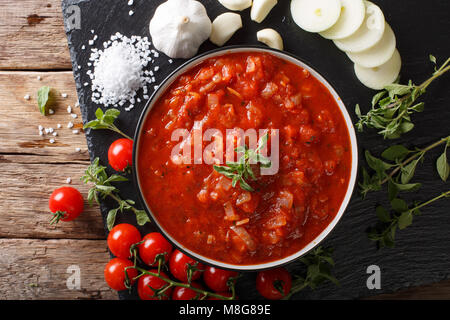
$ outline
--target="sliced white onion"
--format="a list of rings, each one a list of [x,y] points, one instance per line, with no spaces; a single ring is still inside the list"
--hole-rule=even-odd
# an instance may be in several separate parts
[[[257,40],[267,45],[272,48],[278,49],[279,50],[283,50],[283,41],[280,34],[276,31],[274,29],[269,28],[265,29],[264,29],[257,32]]]
[[[224,7],[230,10],[235,11],[240,11],[244,10],[248,8],[252,5],[252,0],[218,0]]]
[[[256,21],[254,22],[260,23],[264,20],[272,9],[277,3],[277,0],[253,0],[253,2],[251,10],[251,20]]]
[[[348,56],[354,63],[364,67],[369,68],[377,67],[387,62],[392,56],[395,50],[396,46],[396,39],[394,33],[391,28],[388,24],[386,24],[384,33],[382,38],[376,45],[371,48],[361,52],[355,53],[347,53]]]
[[[360,66],[356,64],[354,66],[355,73],[360,82],[369,88],[376,90],[381,90],[387,85],[391,84],[397,79],[400,72],[401,66],[401,58],[398,50],[395,50],[393,55],[389,61],[382,65],[378,67],[372,68],[367,68]]]
[[[341,0],[341,11],[340,16],[337,22],[330,28],[320,33],[321,36],[328,39],[341,39],[350,36],[356,32],[362,24],[364,20],[365,16],[365,5],[363,0]]]
[[[236,200],[236,204],[237,206],[241,205],[250,201],[252,197],[251,196],[250,192],[244,191],[244,192],[240,194]]]
[[[360,52],[369,49],[378,43],[381,39],[383,35],[385,27],[385,18],[380,8],[376,5],[369,1],[364,1],[366,10],[364,21],[358,30],[350,36],[339,40],[334,40],[335,45],[341,50],[347,52]]]
[[[223,46],[234,34],[238,30],[242,27],[242,20],[240,15],[236,13],[228,12],[220,15],[213,21],[212,26],[212,31],[210,37],[210,41],[218,46]]]
[[[244,227],[238,226],[231,226],[230,229],[235,232],[238,237],[242,239],[242,240],[246,245],[248,249],[252,251],[256,249],[256,245],[255,242],[251,236],[246,230]]]
[[[291,12],[294,22],[304,30],[310,32],[321,32],[330,28],[338,21],[341,11],[341,4],[340,0],[292,0],[291,5]]]

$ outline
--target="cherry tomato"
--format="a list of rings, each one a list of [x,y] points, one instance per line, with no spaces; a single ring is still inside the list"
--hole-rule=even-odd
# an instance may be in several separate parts
[[[141,236],[137,228],[130,224],[124,224],[117,224],[110,232],[107,238],[108,247],[113,254],[117,257],[126,259],[131,257],[130,250],[130,246],[141,241]]]
[[[110,288],[117,291],[126,290],[125,282],[126,278],[125,277],[125,267],[132,267],[134,264],[130,260],[119,258],[114,258],[109,261],[104,270],[104,274],[105,280]],[[130,285],[134,283],[133,279],[138,275],[137,270],[133,268],[129,268],[127,271],[128,278],[130,282]]]
[[[196,265],[197,269],[199,269],[192,274],[191,280],[196,280],[200,278],[201,274],[200,270],[204,270],[204,265],[198,262],[184,254],[179,250],[175,250],[172,254],[170,258],[169,264],[169,268],[172,275],[179,280],[183,282],[188,282],[187,276],[188,264],[192,266]]]
[[[292,279],[290,273],[284,268],[279,268],[275,269],[269,270],[259,272],[257,276],[256,283],[256,287],[258,291],[264,298],[272,300],[277,300],[282,298],[290,292],[292,283]]]
[[[84,206],[84,201],[82,196],[80,192],[74,188],[70,187],[60,187],[62,188],[55,189],[51,195],[49,201],[49,208],[54,216],[51,221],[51,224],[60,222],[58,220],[66,221],[70,221],[76,218],[83,212]]]
[[[139,254],[142,261],[146,264],[151,266],[155,264],[155,260],[158,254],[165,254],[165,262],[167,262],[171,253],[173,249],[172,245],[158,232],[153,232],[145,235],[143,239],[143,243],[139,245]]]
[[[203,278],[207,286],[211,289],[216,292],[225,292],[229,290],[227,283],[230,278],[237,277],[238,273],[233,271],[225,270],[209,266],[208,266],[203,274]]]
[[[189,288],[179,287],[175,287],[175,288],[172,294],[172,300],[198,300],[205,296]],[[193,282],[192,281],[191,285],[196,288],[202,289],[201,285],[197,283]]]
[[[127,167],[132,165],[132,161],[133,141],[129,139],[122,138],[113,142],[110,147],[108,151],[108,160],[110,165],[114,170],[119,171],[124,171]]]
[[[155,291],[164,287],[169,284],[167,282],[157,277],[150,275],[145,275],[140,277],[138,281],[138,294],[141,300],[168,300],[171,294],[173,288],[170,288],[165,291],[164,294],[159,297],[155,297]],[[165,273],[161,272],[160,275],[165,278],[169,278]],[[158,273],[158,270],[151,270],[149,272]]]

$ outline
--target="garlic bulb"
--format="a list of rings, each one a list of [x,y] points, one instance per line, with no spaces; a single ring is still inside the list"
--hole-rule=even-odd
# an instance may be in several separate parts
[[[157,50],[161,51],[171,58],[191,58],[197,53],[198,49],[203,42],[208,39],[211,33],[212,25],[205,8],[200,2],[193,0],[168,0],[160,5],[156,10],[149,27],[153,44]]]

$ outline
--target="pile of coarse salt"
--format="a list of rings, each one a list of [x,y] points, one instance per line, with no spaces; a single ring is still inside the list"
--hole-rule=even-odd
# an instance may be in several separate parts
[[[150,49],[151,44],[147,37],[133,36],[129,38],[119,33],[115,33],[108,41],[103,43],[103,51],[92,47],[90,59],[93,63],[94,71],[90,70],[87,73],[91,79],[92,83],[92,102],[108,106],[122,106],[126,103],[130,104],[124,109],[128,111],[133,108],[136,102],[141,100],[136,97],[139,89],[142,88],[144,99],[148,99],[147,93],[148,91],[147,84],[156,82],[153,72],[143,71],[148,64],[154,62],[151,55],[155,55],[155,51]]]

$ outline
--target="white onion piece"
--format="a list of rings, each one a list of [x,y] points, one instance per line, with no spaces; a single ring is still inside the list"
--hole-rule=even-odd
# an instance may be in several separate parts
[[[250,192],[244,191],[244,192],[240,194],[236,200],[236,205],[238,206],[248,202],[251,201],[252,198]]]
[[[251,20],[256,21],[254,22],[260,23],[266,18],[269,13],[277,3],[277,0],[253,0],[253,2],[251,10]]]
[[[363,0],[341,0],[341,4],[342,6],[340,16],[337,22],[330,28],[320,33],[321,36],[328,39],[341,39],[350,36],[356,32],[362,24],[364,20],[365,16],[365,5]]]
[[[257,32],[257,40],[267,45],[271,48],[274,48],[279,50],[283,50],[283,41],[280,34],[276,31],[274,29],[269,28],[265,29],[264,29]]]
[[[244,227],[238,226],[231,226],[230,229],[235,232],[237,236],[239,236],[246,245],[248,249],[252,251],[256,249],[256,245],[253,239],[249,233],[248,233]]]
[[[212,23],[212,31],[210,37],[210,41],[218,46],[223,46],[234,34],[238,30],[242,27],[242,20],[240,15],[236,13],[228,12],[218,16]]]
[[[310,32],[321,32],[330,28],[338,21],[341,11],[341,4],[340,0],[292,0],[291,5],[291,12],[294,22],[304,30]]]
[[[240,217],[236,214],[232,205],[231,202],[227,201],[229,202],[224,203],[225,219],[225,220],[232,221],[236,221],[240,219]]]
[[[379,42],[383,35],[385,27],[385,18],[380,8],[376,5],[369,1],[364,1],[366,10],[365,18],[361,26],[355,33],[348,37],[334,41],[335,45],[341,50],[347,52],[360,52],[371,48]]]
[[[396,39],[394,33],[391,28],[387,23],[386,25],[384,34],[382,38],[376,45],[371,48],[361,52],[355,53],[347,53],[348,56],[354,63],[364,67],[369,68],[377,67],[387,62],[392,56],[395,50],[396,44]]]
[[[277,199],[277,203],[280,207],[281,208],[291,209],[293,205],[293,195],[291,192],[285,191],[280,191],[279,195]]]
[[[252,5],[252,0],[218,0],[224,7],[230,10],[235,11],[240,11],[244,10],[248,8]]]
[[[354,66],[355,73],[359,81],[364,85],[369,88],[376,90],[381,90],[387,85],[391,84],[397,79],[400,72],[401,66],[401,58],[398,50],[395,50],[393,55],[389,61],[382,65],[378,67],[372,68],[367,68],[360,66],[356,64]]]

